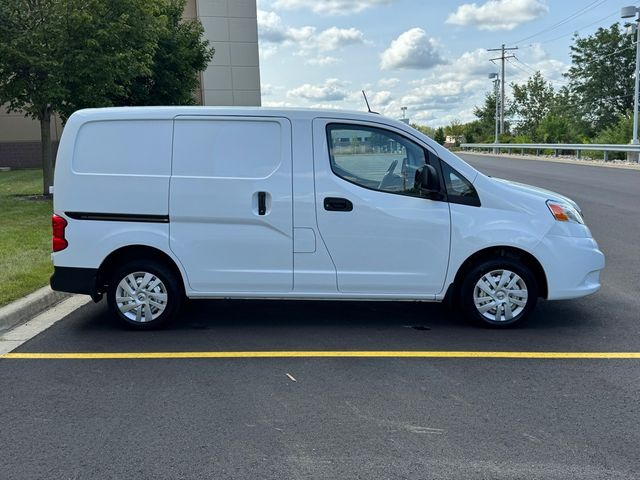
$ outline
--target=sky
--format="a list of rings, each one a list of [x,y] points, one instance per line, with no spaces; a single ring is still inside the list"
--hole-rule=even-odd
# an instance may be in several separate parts
[[[500,52],[487,52],[487,48],[518,47],[506,64],[505,81],[522,83],[537,70],[558,89],[567,82],[562,75],[570,65],[570,47],[574,33],[585,37],[620,20],[620,7],[634,4],[631,0],[480,0],[474,2],[419,0],[258,0],[258,22],[263,106],[335,108],[362,110],[366,108],[360,90],[366,91],[372,109],[392,118],[402,118],[402,107],[407,107],[406,116],[414,122],[435,127],[447,125],[453,121],[466,122],[473,120],[474,106],[483,104],[485,95],[494,87],[487,74],[500,71],[500,62],[490,63]]]

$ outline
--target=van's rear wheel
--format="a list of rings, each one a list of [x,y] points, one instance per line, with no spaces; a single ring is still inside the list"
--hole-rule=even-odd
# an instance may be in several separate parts
[[[515,259],[505,258],[482,261],[466,274],[460,289],[460,299],[462,308],[467,318],[482,325],[492,327],[511,327],[525,320],[533,310],[537,302],[538,290],[535,276],[527,267]]]
[[[113,314],[123,323],[131,328],[142,329],[154,328],[167,322],[173,318],[179,309],[183,296],[177,279],[174,273],[164,265],[150,260],[140,260],[127,263],[125,266],[116,269],[111,275],[107,292],[108,305]]]

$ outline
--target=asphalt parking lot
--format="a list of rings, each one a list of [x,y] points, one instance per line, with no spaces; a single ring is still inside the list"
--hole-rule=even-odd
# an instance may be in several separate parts
[[[190,301],[176,324],[162,331],[134,332],[122,329],[109,318],[104,302],[84,306],[19,348],[15,353],[124,354],[122,359],[0,358],[0,479],[38,478],[227,478],[498,479],[531,478],[640,479],[640,357],[632,358],[526,358],[526,352],[584,353],[640,351],[640,171],[472,156],[463,157],[487,174],[542,186],[570,196],[579,203],[608,261],[600,293],[576,301],[540,302],[531,322],[519,329],[496,331],[472,327],[439,304],[360,302]],[[268,358],[170,358],[170,352],[277,352]],[[286,352],[400,352],[385,358],[286,356]],[[402,352],[470,352],[469,357],[401,357]],[[524,358],[474,358],[473,352],[524,352]]]

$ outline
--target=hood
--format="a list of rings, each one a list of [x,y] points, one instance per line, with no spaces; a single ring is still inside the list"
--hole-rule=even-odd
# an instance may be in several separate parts
[[[558,193],[545,189],[530,185],[498,178],[492,177],[493,180],[508,185],[517,190],[535,194],[541,197],[544,197],[545,200],[549,199],[558,201],[565,202],[572,206],[581,214],[581,208],[571,199]]]

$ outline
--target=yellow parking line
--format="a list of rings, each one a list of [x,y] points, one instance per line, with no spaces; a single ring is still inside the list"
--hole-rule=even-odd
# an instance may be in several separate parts
[[[408,358],[496,358],[519,359],[640,359],[640,352],[521,352],[499,351],[202,351],[198,352],[104,352],[82,353],[9,353],[0,355],[0,359],[39,359],[56,360],[61,359],[84,360],[109,359],[175,359],[240,358]]]

